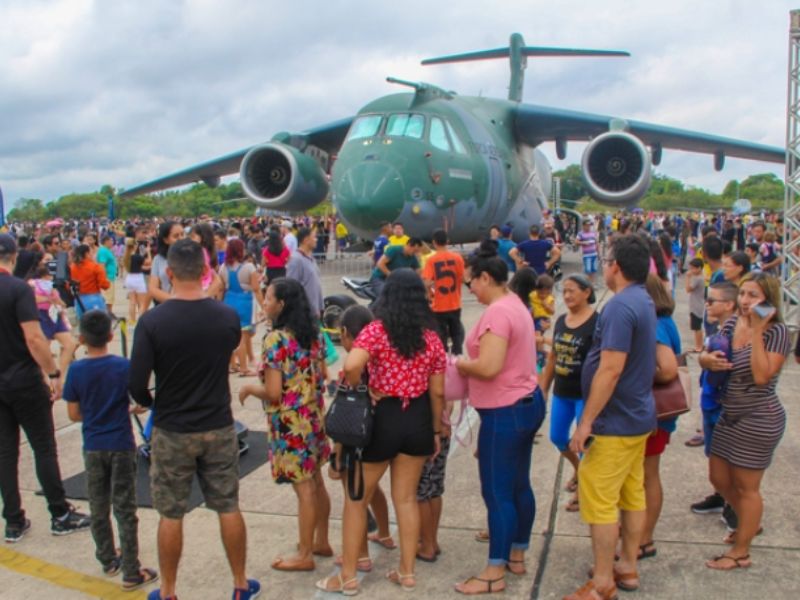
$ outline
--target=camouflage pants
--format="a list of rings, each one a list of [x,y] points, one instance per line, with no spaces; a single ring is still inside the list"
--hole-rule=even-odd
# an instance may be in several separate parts
[[[136,577],[140,569],[138,554],[138,518],[136,514],[136,481],[137,459],[135,450],[128,451],[84,451],[91,519],[91,531],[96,547],[96,559],[104,566],[108,565],[116,556],[113,530],[110,519],[110,512],[112,507],[117,524],[121,549],[123,577]]]

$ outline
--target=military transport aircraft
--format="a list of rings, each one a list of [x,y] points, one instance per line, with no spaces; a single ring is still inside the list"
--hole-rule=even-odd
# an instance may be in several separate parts
[[[717,171],[723,168],[725,156],[784,163],[785,149],[642,122],[522,103],[523,78],[528,56],[627,56],[627,52],[526,46],[520,33],[511,35],[509,46],[424,60],[422,65],[499,58],[510,59],[511,73],[508,100],[463,96],[429,84],[387,78],[388,82],[412,88],[414,93],[398,93],[376,99],[358,111],[357,115],[295,134],[282,132],[271,140],[126,190],[121,196],[133,196],[200,181],[212,186],[218,185],[221,177],[239,171],[244,192],[257,206],[290,212],[307,210],[329,197],[349,229],[363,238],[374,239],[381,221],[402,221],[407,233],[428,239],[436,228],[446,228],[452,242],[471,242],[483,237],[492,223],[513,225],[513,238],[526,239],[529,226],[540,222],[550,194],[551,167],[538,145],[554,141],[558,158],[564,159],[568,140],[590,141],[582,156],[583,181],[592,197],[611,206],[630,206],[637,202],[649,188],[652,166],[659,164],[664,148],[711,154]]]

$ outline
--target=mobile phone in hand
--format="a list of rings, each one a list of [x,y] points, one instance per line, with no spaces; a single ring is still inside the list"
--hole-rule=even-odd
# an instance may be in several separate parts
[[[762,302],[754,306],[750,309],[754,312],[762,319],[767,319],[773,315],[776,309],[772,305],[767,302]]]

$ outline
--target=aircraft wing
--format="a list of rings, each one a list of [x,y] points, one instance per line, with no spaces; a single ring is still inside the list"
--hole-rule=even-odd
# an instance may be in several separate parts
[[[670,148],[685,151],[703,153],[724,157],[735,157],[777,163],[785,163],[785,149],[771,146],[633,120],[625,120],[628,126],[625,130],[639,138],[647,145],[658,148]],[[610,130],[612,122],[621,120],[613,117],[521,103],[516,110],[515,133],[518,140],[535,147],[546,141],[587,141]]]
[[[247,153],[256,146],[251,146],[226,155],[188,168],[128,189],[121,193],[120,197],[127,197],[149,193],[202,181],[213,187],[218,185],[220,177],[238,172],[242,161]],[[307,145],[313,145],[329,153],[335,153],[341,145],[353,119],[352,117],[337,121],[296,134],[280,134],[280,141],[293,144],[303,148]]]

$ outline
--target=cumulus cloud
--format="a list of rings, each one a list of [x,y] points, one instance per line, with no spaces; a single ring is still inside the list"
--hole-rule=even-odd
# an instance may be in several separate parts
[[[506,45],[509,33],[519,30],[529,44],[626,49],[634,55],[628,59],[539,59],[529,61],[524,98],[533,103],[639,119],[776,145],[784,143],[789,1],[753,3],[740,0],[700,4],[689,0],[659,3],[512,0],[492,6],[473,0],[440,4],[419,0],[391,3],[337,0],[300,7],[291,3],[210,0],[102,2],[98,0],[5,0],[0,6],[4,34],[0,38],[0,181],[9,205],[22,196],[50,200],[69,192],[95,190],[107,182],[120,188],[129,186],[270,138],[278,130],[298,131],[352,114],[370,100],[397,90],[385,82],[386,75],[430,81],[463,94],[505,97],[509,70],[503,61],[429,67],[418,65],[424,57]],[[721,175],[713,172],[710,158],[666,152],[661,171],[719,191],[729,179],[774,169],[771,165],[731,160]],[[556,161],[551,147],[544,148],[556,168],[580,160],[581,144],[572,144],[566,162]]]

